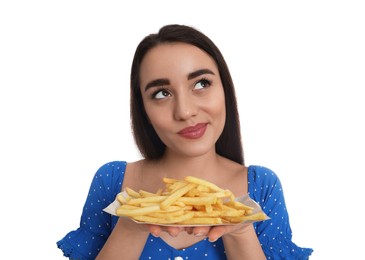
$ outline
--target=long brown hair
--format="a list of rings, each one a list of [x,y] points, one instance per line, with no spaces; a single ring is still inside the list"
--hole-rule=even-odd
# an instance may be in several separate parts
[[[222,54],[215,44],[205,35],[193,27],[182,25],[173,24],[162,27],[157,34],[151,34],[145,37],[139,44],[136,49],[133,60],[131,70],[130,94],[131,94],[130,104],[131,120],[133,135],[136,143],[143,157],[151,160],[160,159],[163,155],[166,147],[160,139],[152,126],[149,122],[145,111],[140,89],[140,66],[143,59],[148,51],[159,44],[169,42],[181,42],[193,45],[204,51],[214,59],[217,65],[223,85],[225,95],[226,117],[226,121],[223,131],[216,144],[216,152],[220,155],[243,165],[244,161],[240,130],[240,125],[234,86],[228,67]]]

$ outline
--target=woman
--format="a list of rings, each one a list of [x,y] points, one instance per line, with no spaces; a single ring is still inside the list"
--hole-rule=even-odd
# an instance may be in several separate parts
[[[210,39],[196,29],[181,25],[168,25],[161,28],[158,34],[152,34],[143,39],[136,49],[131,71],[131,113],[133,134],[137,145],[144,159],[130,163],[117,161],[103,165],[94,176],[84,208],[79,228],[69,233],[56,244],[71,259],[184,259],[306,259],[311,255],[312,249],[298,247],[291,240],[291,230],[280,181],[274,172],[264,167],[244,165],[238,114],[234,88],[229,70],[220,51]],[[161,185],[163,176],[182,180],[187,175],[200,177],[232,191],[237,197],[249,193],[251,198],[259,203],[270,219],[252,224],[242,224],[226,226],[184,228],[137,224],[126,218],[118,218],[103,212],[119,192],[127,187],[137,190],[156,191]]]

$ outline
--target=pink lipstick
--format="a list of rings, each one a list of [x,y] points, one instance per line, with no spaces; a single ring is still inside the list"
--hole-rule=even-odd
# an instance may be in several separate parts
[[[207,127],[207,123],[200,123],[190,127],[185,128],[178,132],[179,135],[185,138],[192,139],[197,139],[203,136]]]

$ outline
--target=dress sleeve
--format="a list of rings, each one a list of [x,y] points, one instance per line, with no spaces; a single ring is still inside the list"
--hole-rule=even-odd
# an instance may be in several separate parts
[[[74,259],[82,260],[87,259],[95,259],[105,243],[111,232],[116,222],[113,218],[116,218],[102,210],[112,202],[113,202],[117,193],[120,192],[125,170],[126,162],[112,162],[104,165],[97,171],[92,180],[86,200],[83,209],[80,222],[80,226],[77,229],[70,232],[56,244],[63,252],[64,256]]]
[[[249,172],[249,189],[250,197],[259,203],[264,212],[271,218],[261,222],[254,223],[254,225],[257,235],[267,259],[308,259],[313,251],[311,248],[302,248],[296,245],[292,240],[292,232],[289,221],[289,217],[286,206],[282,186],[278,177],[274,172],[267,168],[258,166],[253,166]]]

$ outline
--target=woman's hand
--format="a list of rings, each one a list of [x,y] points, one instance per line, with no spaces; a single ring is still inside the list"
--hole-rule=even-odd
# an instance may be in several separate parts
[[[173,237],[177,237],[182,232],[186,232],[197,237],[207,237],[210,242],[213,242],[222,237],[226,253],[228,259],[252,259],[257,260],[262,259],[266,259],[252,224],[243,223],[243,224],[212,226],[181,227],[168,226],[148,225],[148,229],[152,235],[159,237],[162,232],[166,232]]]
[[[206,236],[210,242],[214,242],[224,235],[229,234],[235,235],[242,234],[247,230],[250,225],[248,224],[236,224],[235,225],[231,225],[209,226],[201,226],[186,228],[186,231],[190,234],[192,234],[196,236]]]
[[[184,227],[165,226],[153,225],[147,225],[149,229],[150,233],[156,237],[159,237],[162,232],[166,232],[173,237],[177,237],[180,233],[185,231],[189,234],[199,237],[203,236],[208,237],[210,242],[214,242],[221,237],[226,234],[230,234],[234,235],[243,234],[248,228],[250,224],[237,224],[235,225],[208,226]]]
[[[181,232],[185,231],[185,228],[183,227],[166,226],[162,226],[158,225],[147,224],[149,231],[153,236],[158,237],[160,236],[162,232],[166,232],[172,237],[177,237]]]

